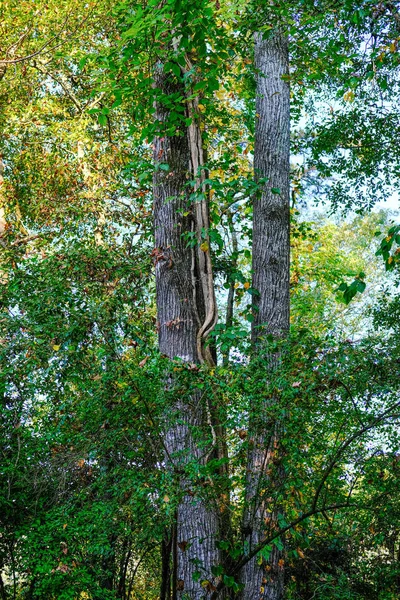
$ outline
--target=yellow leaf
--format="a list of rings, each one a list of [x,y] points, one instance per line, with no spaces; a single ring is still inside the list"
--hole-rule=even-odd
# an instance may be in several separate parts
[[[204,241],[206,242],[204,242],[200,245],[200,249],[204,252],[207,252],[209,248],[208,242]]]
[[[250,288],[250,284],[249,282],[245,282],[244,285],[244,287],[246,290]]]
[[[53,345],[53,350],[55,351],[59,351],[60,347],[60,345]]]
[[[64,529],[67,527],[67,523],[66,522],[63,526],[63,530]]]
[[[168,501],[170,500],[168,495],[165,495],[164,498],[164,502],[166,503],[170,502]]]
[[[353,102],[354,100],[355,95],[353,91],[349,90],[351,91],[347,91],[343,96],[343,99],[347,102]]]

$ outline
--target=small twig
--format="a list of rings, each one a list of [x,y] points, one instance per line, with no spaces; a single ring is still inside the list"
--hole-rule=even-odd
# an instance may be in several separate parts
[[[393,410],[400,405],[400,400],[380,415],[371,423],[363,427],[352,435],[339,446],[330,463],[326,469],[316,490],[312,507],[314,509],[316,508],[320,495],[323,489],[324,485],[343,452],[347,448],[358,438],[383,421],[388,417]]]
[[[68,21],[70,15],[69,13],[62,24],[60,32],[42,45],[38,50],[26,56],[13,59],[0,59],[0,67],[19,63],[28,61],[38,55],[42,53],[44,49],[50,45],[54,40],[58,39],[62,32],[63,28]]]
[[[27,243],[40,237],[41,237],[41,234],[33,234],[16,240],[10,244],[8,244],[12,247],[18,246],[22,244]]]
[[[79,111],[82,112],[82,106],[72,90],[67,83],[58,78],[52,73],[44,67],[34,61],[32,65],[35,68],[52,79],[54,81],[63,89],[70,98]]]

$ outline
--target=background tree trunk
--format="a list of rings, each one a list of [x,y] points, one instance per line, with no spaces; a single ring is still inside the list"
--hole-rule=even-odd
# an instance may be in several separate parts
[[[278,34],[266,39],[260,33],[255,35],[255,60],[257,88],[256,93],[256,118],[254,163],[256,180],[266,178],[267,182],[262,185],[262,194],[254,199],[253,228],[253,288],[258,289],[259,295],[253,297],[253,309],[252,340],[259,352],[266,333],[279,337],[284,336],[289,329],[289,268],[290,248],[289,231],[290,179],[290,105],[288,45],[286,38]],[[275,422],[268,422],[267,413],[273,399],[266,399],[250,407],[249,439],[246,502],[243,523],[243,534],[250,550],[263,539],[267,519],[270,529],[276,516],[267,505],[267,494],[260,490],[279,486],[279,481],[268,481],[267,469],[276,451],[279,426]],[[243,600],[265,599],[277,600],[283,597],[283,568],[280,562],[281,554],[275,546],[268,560],[260,565],[257,557],[249,561],[242,571]],[[279,360],[279,356],[267,354],[265,358],[266,364],[266,378]]]

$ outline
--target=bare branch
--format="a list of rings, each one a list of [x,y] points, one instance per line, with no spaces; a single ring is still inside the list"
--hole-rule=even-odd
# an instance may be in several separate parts
[[[264,540],[259,544],[247,555],[237,562],[235,564],[232,570],[230,570],[229,575],[234,576],[238,574],[242,568],[264,548],[283,535],[287,532],[312,516],[344,508],[352,508],[358,506],[349,504],[349,502],[344,502],[322,507],[322,508],[314,510],[312,509],[304,513],[297,519],[286,526],[281,528],[272,535]],[[218,584],[217,588],[211,596],[211,600],[216,600],[221,592],[225,587],[223,581]]]
[[[38,55],[42,53],[44,49],[48,47],[52,42],[58,39],[62,32],[63,27],[65,26],[68,21],[70,15],[69,13],[62,24],[62,28],[59,33],[51,38],[46,42],[36,51],[26,56],[13,59],[0,59],[0,67],[6,67],[6,66],[28,61]]]
[[[35,60],[32,65],[32,66],[38,70],[42,73],[49,77],[59,85],[66,93],[81,113],[82,111],[82,106],[71,88],[66,81],[57,77],[47,69],[38,62],[37,64]],[[62,79],[64,77],[61,75]]]
[[[22,238],[18,239],[11,243],[10,246],[19,246],[19,245],[27,243],[41,237],[41,234],[33,234]]]
[[[400,406],[400,401],[399,401],[385,411],[370,423],[366,425],[352,435],[339,446],[331,461],[325,471],[317,488],[314,498],[312,508],[316,509],[317,504],[324,485],[343,452],[357,439],[367,432],[375,427],[380,423],[385,420],[386,417],[391,416],[391,414],[396,407]]]

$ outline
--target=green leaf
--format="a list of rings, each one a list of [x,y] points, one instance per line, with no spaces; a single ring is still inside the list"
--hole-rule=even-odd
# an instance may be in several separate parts
[[[281,539],[282,538],[278,538],[272,542],[278,549],[280,551],[282,551],[284,547],[284,545]]]
[[[98,113],[98,121],[100,125],[105,126],[107,123],[107,119],[106,115],[100,113],[99,115]]]
[[[250,288],[247,289],[247,293],[249,293],[251,295],[258,297],[260,296],[260,291],[255,288],[250,287]]]
[[[206,82],[204,80],[195,84],[193,88],[193,92],[199,91],[204,89],[206,85]]]
[[[236,582],[233,576],[230,576],[225,574],[223,577],[223,581],[226,586],[229,587],[233,587],[236,583]]]
[[[221,576],[224,572],[224,567],[221,565],[215,565],[211,567],[211,570],[212,574],[216,577]]]
[[[218,90],[220,86],[218,80],[215,78],[211,78],[207,83],[207,89],[211,92]]]
[[[88,58],[90,57],[86,56],[79,61],[78,65],[80,70],[82,70],[86,64],[88,60]]]
[[[266,561],[268,561],[272,551],[272,545],[268,544],[269,545],[266,545],[259,551],[257,555],[261,560],[263,559]]]
[[[358,280],[356,282],[357,291],[360,293],[363,293],[366,287],[366,283],[364,281]]]
[[[343,294],[343,297],[346,304],[349,304],[352,299],[353,299],[357,292],[357,289],[355,285],[351,284],[345,291]]]

